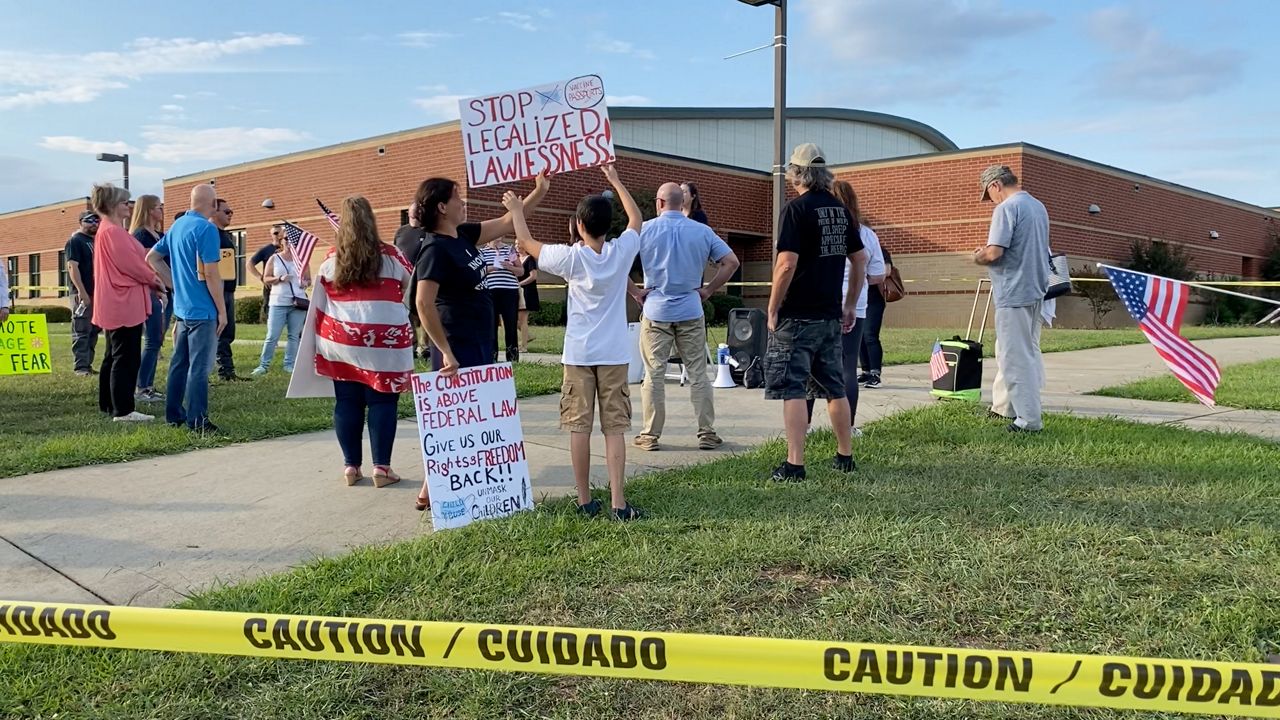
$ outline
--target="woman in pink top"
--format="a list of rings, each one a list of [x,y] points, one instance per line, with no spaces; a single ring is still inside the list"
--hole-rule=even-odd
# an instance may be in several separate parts
[[[124,227],[129,217],[129,191],[106,184],[94,186],[90,203],[102,219],[95,241],[94,265],[95,281],[92,322],[105,331],[107,343],[99,374],[99,407],[117,422],[138,422],[154,420],[154,416],[136,412],[134,391],[141,359],[141,341],[144,323],[151,312],[151,290],[163,288],[160,279],[146,261],[144,249]]]

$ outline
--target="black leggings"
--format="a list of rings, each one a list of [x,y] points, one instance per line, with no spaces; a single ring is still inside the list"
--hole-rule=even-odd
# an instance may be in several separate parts
[[[881,297],[878,303],[874,300],[880,297],[878,292],[874,292],[869,300],[867,308],[867,317],[859,321],[859,325],[865,323],[860,352],[860,367],[869,372],[873,371],[878,374],[882,370],[883,352],[880,336],[886,304]]]
[[[99,377],[99,408],[113,417],[123,417],[135,411],[135,392],[140,364],[143,324],[106,330],[107,348],[102,360]]]
[[[845,393],[850,405],[850,417],[851,425],[855,424],[859,393],[859,386],[857,380],[859,366],[858,362],[859,356],[858,349],[861,345],[865,319],[859,318],[852,332],[841,334],[843,369],[843,373],[845,377]],[[809,425],[812,421],[815,400],[811,399],[806,400]]]
[[[518,321],[519,289],[500,288],[489,290],[494,310],[494,343],[493,360],[497,363],[497,322],[501,320],[505,339],[506,359],[510,362],[515,362],[519,356]]]

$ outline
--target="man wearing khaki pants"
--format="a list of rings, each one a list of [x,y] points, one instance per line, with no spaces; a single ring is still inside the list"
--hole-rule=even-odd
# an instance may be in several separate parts
[[[717,449],[723,442],[714,430],[714,409],[711,384],[707,376],[707,338],[702,302],[727,282],[740,265],[739,260],[726,243],[708,226],[688,218],[681,212],[685,201],[683,190],[677,183],[666,183],[659,188],[656,199],[658,217],[644,223],[641,235],[641,260],[644,272],[644,289],[632,289],[632,297],[644,306],[641,327],[641,349],[646,368],[642,389],[644,429],[634,440],[635,447],[649,451],[657,450],[665,422],[665,369],[674,349],[690,377],[691,397],[697,417],[698,448],[705,450]],[[717,273],[708,284],[703,285],[703,270],[709,262],[718,265]]]

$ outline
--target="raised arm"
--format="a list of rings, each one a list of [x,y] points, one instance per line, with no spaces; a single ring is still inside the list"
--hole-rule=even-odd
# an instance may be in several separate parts
[[[628,217],[628,229],[640,233],[644,220],[640,209],[628,190],[621,182],[617,174],[616,168],[612,163],[602,167],[604,173],[617,195]]]
[[[510,211],[496,219],[480,222],[481,230],[477,244],[485,244],[497,238],[513,233],[513,217]],[[534,190],[522,200],[522,207],[526,214],[533,212],[545,197],[550,187],[550,180],[546,174],[542,173],[536,177]]]
[[[543,245],[542,243],[533,238],[528,228],[525,216],[525,204],[515,192],[508,191],[504,196],[502,202],[508,210],[508,214],[512,219],[513,227],[519,250],[537,259],[540,257]]]

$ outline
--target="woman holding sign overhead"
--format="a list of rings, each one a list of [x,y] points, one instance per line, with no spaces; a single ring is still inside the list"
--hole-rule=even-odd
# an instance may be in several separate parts
[[[419,221],[428,234],[420,252],[415,274],[417,279],[416,304],[419,317],[440,357],[439,370],[449,376],[459,369],[492,363],[496,350],[493,305],[488,295],[480,286],[494,267],[486,261],[479,247],[513,232],[510,212],[496,219],[475,223],[466,222],[467,209],[455,181],[444,178],[431,178],[421,183],[415,198]],[[524,200],[526,212],[532,212],[548,191],[551,184],[545,175],[540,175],[532,192]]]

